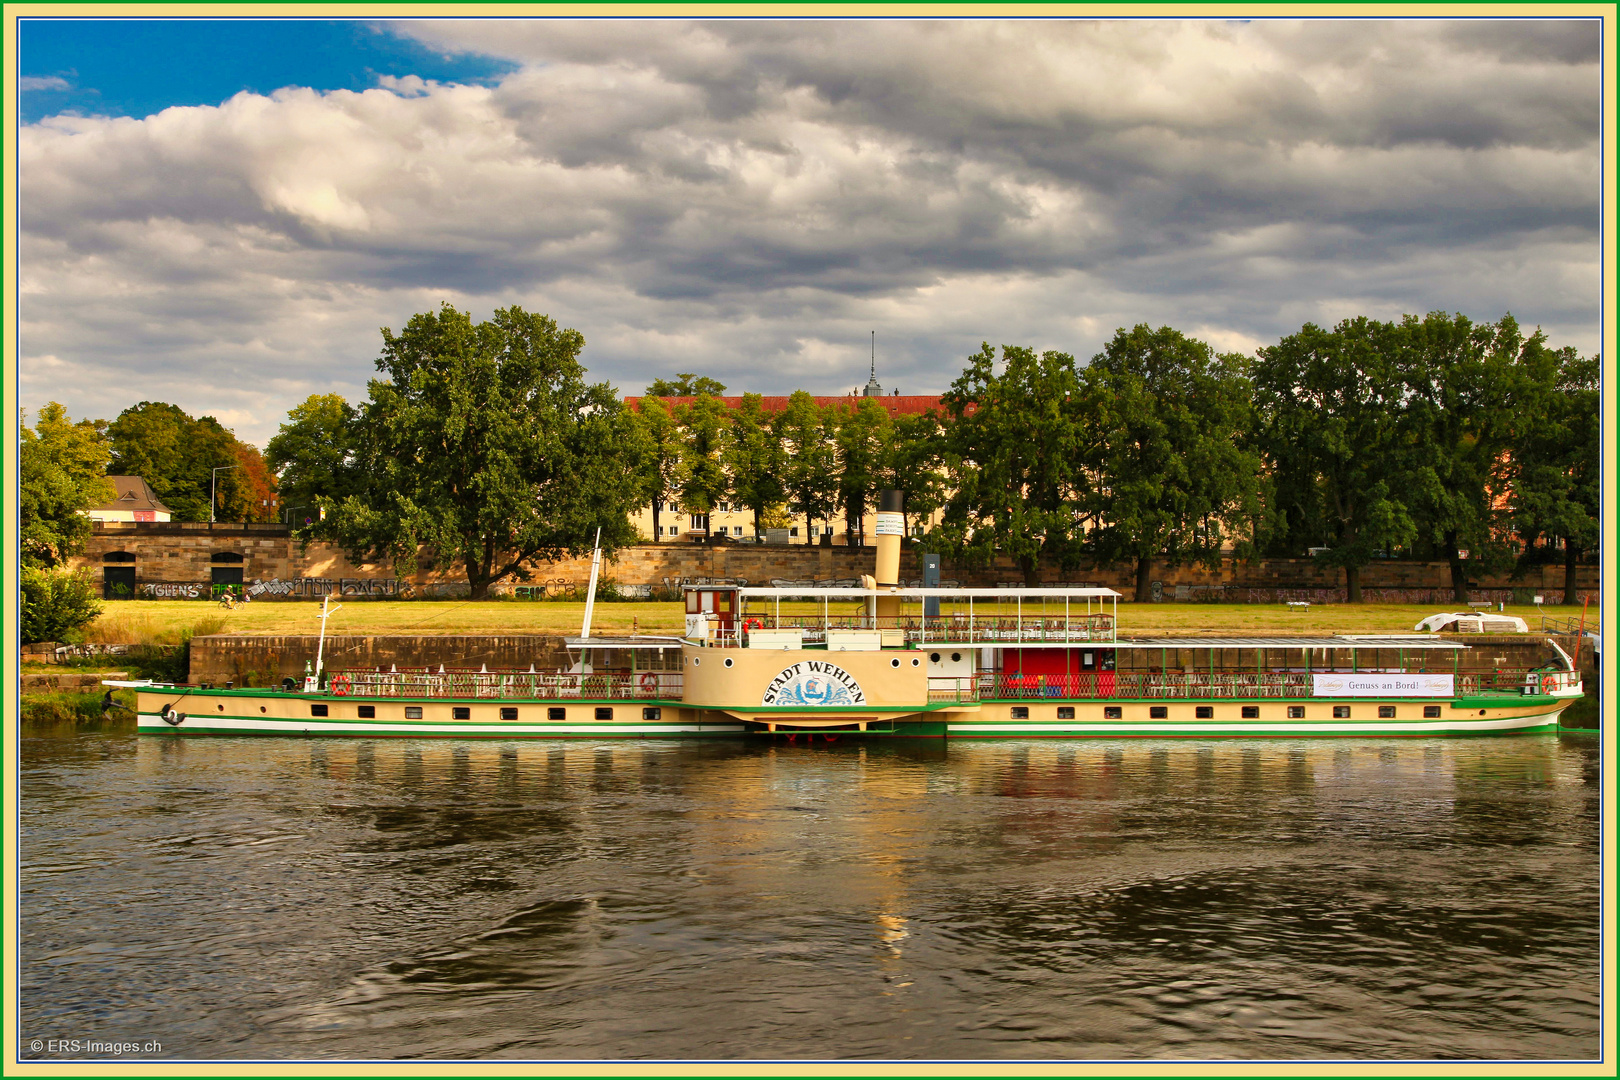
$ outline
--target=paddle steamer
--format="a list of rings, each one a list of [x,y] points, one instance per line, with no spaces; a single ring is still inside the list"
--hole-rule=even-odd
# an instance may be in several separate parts
[[[1551,638],[1544,665],[1506,669],[1462,642],[1423,634],[1124,638],[1117,634],[1119,594],[1107,588],[920,588],[897,585],[901,519],[890,505],[878,517],[878,571],[859,588],[698,586],[685,589],[685,633],[679,637],[569,638],[566,671],[412,669],[315,671],[302,684],[287,679],[280,690],[149,683],[111,683],[137,689],[137,729],[146,734],[502,738],[555,737],[674,737],[871,738],[1409,736],[1553,732],[1560,712],[1584,692],[1576,664]]]

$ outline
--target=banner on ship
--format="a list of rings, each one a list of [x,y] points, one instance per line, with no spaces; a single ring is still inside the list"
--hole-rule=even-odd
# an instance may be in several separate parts
[[[1449,674],[1414,674],[1375,673],[1353,674],[1313,674],[1313,695],[1320,697],[1454,697],[1454,676]]]
[[[864,705],[866,701],[864,693],[855,677],[837,665],[821,661],[803,661],[784,668],[768,685],[762,697],[762,706],[807,706],[818,707]]]

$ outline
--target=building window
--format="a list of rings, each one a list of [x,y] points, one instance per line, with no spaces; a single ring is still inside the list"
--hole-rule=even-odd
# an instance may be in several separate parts
[[[789,530],[789,536],[795,538],[799,536],[799,531],[796,526],[792,526]]]
[[[1060,706],[1057,710],[1057,715],[1058,719],[1067,719],[1071,720],[1075,718],[1075,711],[1073,706]]]
[[[1195,719],[1213,719],[1213,706],[1195,706]]]
[[[317,717],[325,717],[329,715],[328,704],[311,704],[311,715]]]
[[[661,707],[643,707],[643,720],[656,721],[661,719]]]
[[[695,515],[690,515],[690,525],[691,529],[696,530],[703,528],[703,521],[702,516],[694,514]]]
[[[1015,706],[1011,708],[1011,719],[1028,719],[1029,713],[1028,707],[1024,706]]]
[[[743,534],[743,526],[733,526],[733,535],[740,538]]]
[[[563,707],[548,707],[548,720],[562,720],[566,719],[566,709]]]
[[[1259,710],[1258,706],[1248,705],[1241,707],[1241,717],[1244,719],[1259,719]]]
[[[1122,719],[1122,707],[1116,706],[1104,706],[1104,718],[1110,720],[1115,720]]]
[[[504,721],[516,721],[518,718],[518,709],[515,707],[500,707],[500,719]]]
[[[408,720],[412,719],[419,720],[423,718],[423,708],[419,706],[413,707],[409,706],[405,708],[405,716]]]
[[[466,720],[470,719],[470,707],[461,706],[452,708],[452,718],[455,720]]]
[[[1287,709],[1287,716],[1291,719],[1303,719],[1305,715],[1305,707],[1301,705],[1290,705]]]
[[[1378,714],[1379,718],[1395,718],[1396,714],[1396,707],[1392,705],[1382,705],[1378,707]]]
[[[612,707],[599,707],[595,707],[595,719],[600,720],[612,720],[614,711]]]
[[[1150,706],[1150,719],[1155,719],[1162,720],[1168,718],[1168,710],[1167,706]]]
[[[828,536],[833,536],[833,527],[830,525],[825,525],[823,528],[823,535]]]
[[[667,535],[671,536],[675,536],[679,534],[679,530],[678,526],[672,526],[667,526]]]
[[[1337,705],[1333,707],[1333,717],[1336,719],[1346,719],[1350,718],[1351,712],[1350,707],[1346,705]]]
[[[375,719],[375,706],[369,705],[362,705],[357,707],[357,714],[360,719]]]

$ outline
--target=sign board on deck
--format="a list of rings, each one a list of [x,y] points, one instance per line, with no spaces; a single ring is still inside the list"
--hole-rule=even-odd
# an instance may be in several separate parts
[[[1450,674],[1423,674],[1377,673],[1353,674],[1313,674],[1313,695],[1318,697],[1454,697],[1454,676]]]

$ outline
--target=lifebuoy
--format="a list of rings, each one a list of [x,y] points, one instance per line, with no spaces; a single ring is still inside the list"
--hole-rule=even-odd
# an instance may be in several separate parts
[[[763,623],[758,617],[750,617],[744,622],[744,629],[750,632],[763,628]]]
[[[1550,695],[1556,691],[1559,681],[1556,675],[1545,675],[1542,682],[1543,692]]]
[[[337,696],[347,696],[351,683],[350,676],[340,673],[333,676],[329,683],[330,692]]]
[[[640,676],[639,685],[642,692],[647,693],[656,693],[658,685],[658,678],[656,674],[652,673],[645,673]]]

